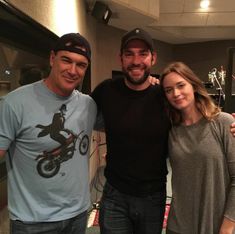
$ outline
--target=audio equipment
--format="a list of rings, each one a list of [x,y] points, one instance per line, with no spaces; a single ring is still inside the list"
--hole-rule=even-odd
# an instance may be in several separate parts
[[[112,12],[108,6],[109,5],[107,5],[102,2],[98,1],[96,1],[91,13],[91,15],[95,17],[99,22],[106,24],[108,24],[108,22],[112,14]]]

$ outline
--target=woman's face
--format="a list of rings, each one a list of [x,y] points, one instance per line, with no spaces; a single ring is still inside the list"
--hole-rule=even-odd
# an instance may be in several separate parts
[[[192,85],[180,75],[174,72],[171,72],[164,77],[163,84],[162,83],[165,93],[165,94],[170,104],[175,108],[181,111],[184,111],[195,107],[195,103],[194,90]]]

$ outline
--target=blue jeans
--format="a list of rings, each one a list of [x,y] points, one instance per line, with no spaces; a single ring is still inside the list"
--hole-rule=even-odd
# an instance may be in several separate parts
[[[160,192],[156,192],[155,194],[144,197],[136,197],[121,193],[110,185],[111,184],[106,183],[104,188],[103,195],[101,200],[100,209],[99,221],[101,234],[160,234],[162,230],[165,209],[166,195],[166,191]]]
[[[70,219],[65,220],[61,221],[49,222],[24,222],[17,220],[10,220],[10,234],[85,234],[86,230],[87,220],[87,211],[86,211]]]

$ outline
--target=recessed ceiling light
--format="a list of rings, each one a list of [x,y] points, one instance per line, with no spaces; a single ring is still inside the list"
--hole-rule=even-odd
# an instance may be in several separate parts
[[[208,0],[202,0],[200,3],[200,7],[204,9],[207,9],[209,7],[210,1]]]

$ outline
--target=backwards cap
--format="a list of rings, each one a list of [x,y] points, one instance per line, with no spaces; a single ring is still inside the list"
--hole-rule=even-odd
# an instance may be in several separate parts
[[[140,28],[136,28],[128,32],[122,37],[121,44],[121,53],[123,50],[127,45],[129,41],[136,39],[144,41],[146,43],[152,53],[154,50],[154,44],[152,38],[147,32]]]
[[[89,43],[83,36],[78,33],[70,33],[62,36],[58,39],[53,49],[53,50],[55,53],[61,50],[63,50],[76,53],[84,56],[88,59],[89,63],[91,59],[91,49]]]

